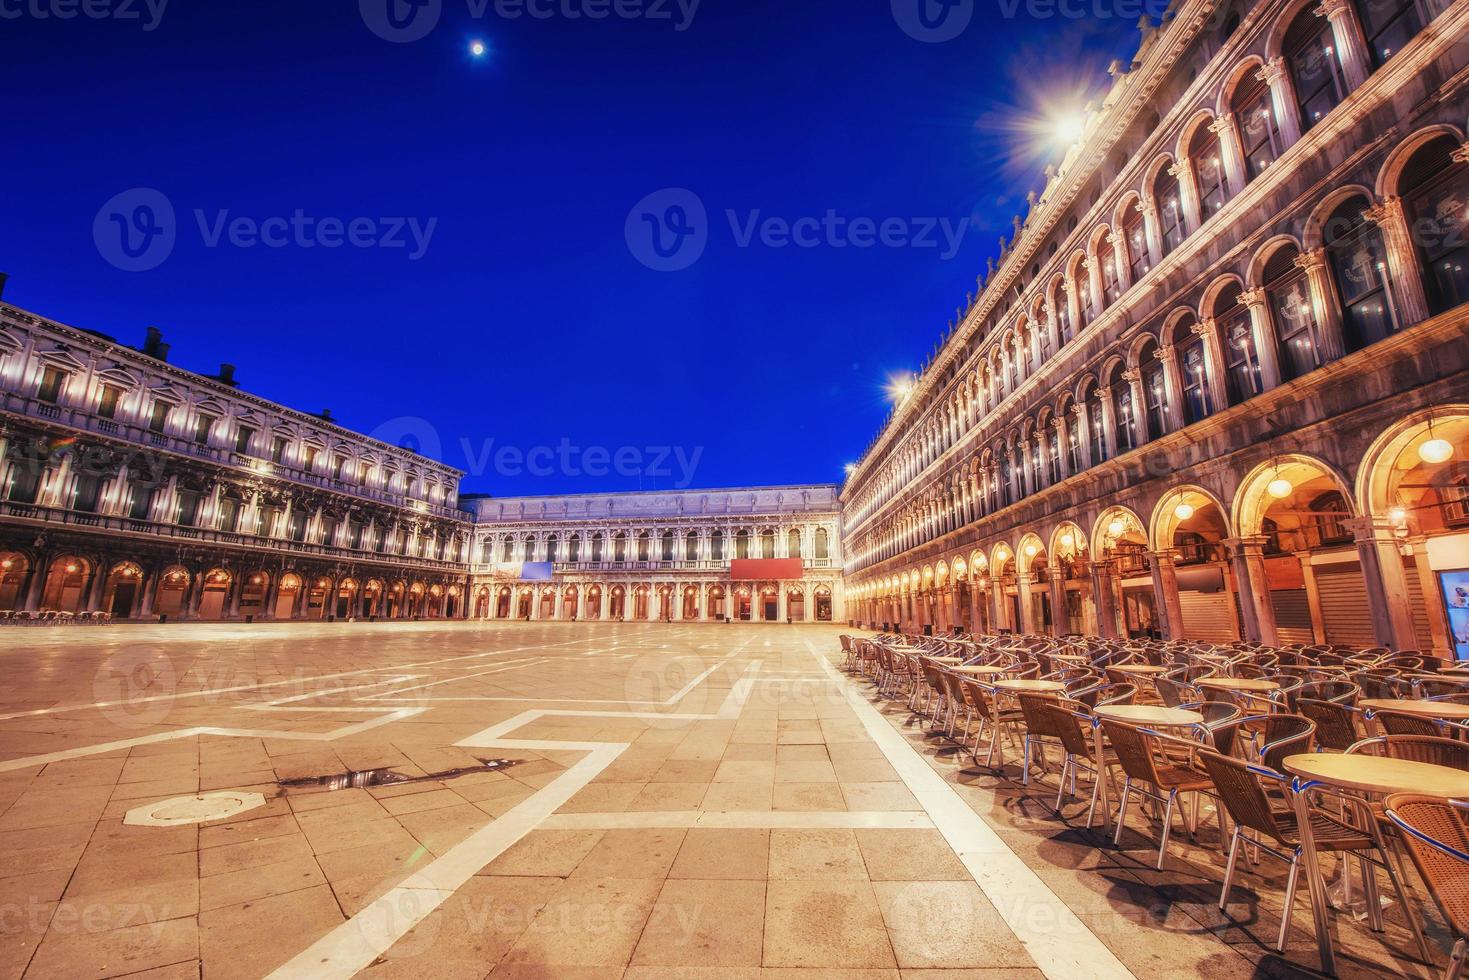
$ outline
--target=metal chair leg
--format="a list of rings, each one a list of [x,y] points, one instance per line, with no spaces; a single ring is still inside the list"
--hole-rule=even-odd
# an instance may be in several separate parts
[[[1120,799],[1117,828],[1114,834],[1114,846],[1120,846],[1120,839],[1125,824],[1125,820],[1130,794],[1130,777],[1126,777]]]
[[[1237,865],[1237,861],[1241,844],[1241,835],[1237,826],[1231,838],[1227,867],[1218,906],[1221,911],[1225,910]]]
[[[1282,921],[1277,944],[1277,952],[1283,952],[1286,944],[1290,929],[1293,911],[1294,900],[1298,884],[1300,865],[1300,855],[1298,850],[1292,859],[1288,879],[1282,916]]]

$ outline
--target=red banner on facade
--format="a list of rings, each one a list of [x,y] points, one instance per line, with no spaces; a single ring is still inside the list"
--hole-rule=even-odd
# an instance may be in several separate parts
[[[730,569],[731,580],[782,580],[799,579],[803,577],[803,563],[801,558],[786,558],[782,559],[732,559]]]

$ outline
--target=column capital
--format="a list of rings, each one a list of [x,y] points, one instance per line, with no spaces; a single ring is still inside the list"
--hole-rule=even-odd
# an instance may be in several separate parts
[[[1166,168],[1168,173],[1172,176],[1178,179],[1182,179],[1191,172],[1185,162],[1181,160],[1170,165]]]
[[[1154,356],[1158,361],[1165,362],[1173,358],[1175,351],[1174,345],[1169,344],[1159,345],[1157,350],[1154,352]]]
[[[1217,334],[1218,330],[1216,321],[1212,318],[1206,318],[1197,322],[1190,327],[1190,331],[1196,335],[1208,339],[1212,338]]]
[[[1380,226],[1396,218],[1405,216],[1405,210],[1401,198],[1395,195],[1390,195],[1385,197],[1377,204],[1364,210],[1362,214],[1367,221]],[[1455,151],[1456,154],[1469,148],[1469,143]]]
[[[1262,556],[1263,549],[1269,538],[1264,535],[1249,535],[1235,538],[1226,538],[1221,541],[1231,552],[1248,556]]]
[[[1176,563],[1180,553],[1176,549],[1170,548],[1166,548],[1148,552],[1149,557],[1155,564],[1164,565],[1171,565]]]
[[[1130,384],[1136,384],[1141,382],[1141,372],[1134,368],[1129,368],[1120,373],[1121,378]]]
[[[1240,295],[1240,301],[1248,307],[1265,307],[1268,302],[1268,296],[1264,287],[1256,287],[1242,291]]]
[[[1320,4],[1315,11],[1316,15],[1322,17],[1333,20],[1348,14],[1352,6],[1350,0],[1320,0]]]
[[[1318,247],[1301,252],[1293,259],[1293,263],[1296,267],[1306,271],[1326,268],[1326,252],[1325,247]]]
[[[1285,59],[1281,56],[1276,56],[1261,66],[1256,75],[1258,79],[1274,87],[1284,80],[1287,75],[1287,67]]]
[[[1134,204],[1136,211],[1146,217],[1156,217],[1157,213],[1157,206],[1150,200],[1140,197]]]
[[[1348,518],[1341,520],[1342,526],[1351,531],[1357,542],[1388,541],[1394,544],[1398,542],[1397,527],[1387,516],[1368,515]]]
[[[1113,393],[1110,386],[1098,385],[1095,390],[1098,396],[1104,403],[1110,401]]]
[[[1061,286],[1064,294],[1069,297],[1074,294],[1076,288],[1074,280],[1068,276],[1062,278]]]
[[[1449,153],[1452,160],[1459,163],[1469,163],[1469,140]]]
[[[1208,124],[1207,128],[1216,135],[1221,135],[1230,130],[1234,121],[1234,114],[1231,112],[1224,112],[1217,116],[1213,121]]]

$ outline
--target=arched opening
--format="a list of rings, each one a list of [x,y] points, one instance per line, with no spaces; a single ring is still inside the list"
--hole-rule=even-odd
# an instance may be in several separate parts
[[[1023,617],[1022,622],[1026,632],[1049,635],[1055,632],[1055,619],[1050,584],[1049,554],[1044,543],[1036,534],[1028,534],[1021,540],[1019,564],[1023,587],[1021,599]]]
[[[1164,256],[1170,253],[1183,241],[1187,233],[1181,199],[1179,183],[1170,166],[1161,166],[1155,175],[1152,186],[1153,203],[1157,211],[1162,252]]]
[[[1293,243],[1285,243],[1275,248],[1263,266],[1262,278],[1272,319],[1276,329],[1283,380],[1293,380],[1319,367],[1322,362],[1316,315],[1311,300],[1305,271],[1295,263],[1300,251]]]
[[[829,537],[826,528],[817,528],[814,537],[814,558],[818,560],[830,560],[830,555]]]
[[[301,578],[294,573],[287,573],[281,577],[273,618],[281,620],[289,620],[294,618],[296,601],[302,585]]]
[[[1430,140],[1415,150],[1404,166],[1399,179],[1399,194],[1405,203],[1425,281],[1431,314],[1442,313],[1469,300],[1469,211],[1464,202],[1469,199],[1469,163],[1455,161],[1452,155],[1458,144],[1452,136],[1444,135]]]
[[[1141,637],[1157,635],[1160,622],[1147,552],[1146,528],[1130,508],[1115,506],[1104,511],[1095,525],[1092,536],[1094,583],[1099,620],[1104,635]]]
[[[160,575],[153,605],[153,613],[176,618],[183,612],[187,593],[191,580],[190,574],[180,566],[170,566]]]
[[[538,607],[536,613],[536,618],[544,620],[550,620],[555,618],[556,590],[552,587],[544,587],[539,591],[538,600]]]
[[[384,586],[382,582],[376,579],[368,579],[363,588],[362,614],[365,616],[374,618],[382,614]]]
[[[1019,601],[1015,554],[1007,544],[1001,543],[994,547],[989,565],[992,596],[995,612],[996,631],[1002,632],[1019,633],[1023,627]]]
[[[696,586],[686,586],[681,590],[680,601],[680,618],[686,621],[694,621],[700,618],[698,605],[699,591]]]
[[[832,622],[834,615],[831,589],[823,585],[817,587],[814,591],[813,604],[816,622]]]
[[[1262,393],[1263,385],[1252,317],[1242,298],[1243,289],[1236,280],[1223,287],[1213,301],[1211,312],[1216,324],[1224,351],[1227,395],[1231,405],[1239,404]]]
[[[786,586],[786,622],[800,622],[806,619],[805,595],[799,586]]]
[[[1363,30],[1373,68],[1378,68],[1420,32],[1431,14],[1419,0],[1355,0],[1354,5]]]
[[[1247,181],[1252,180],[1264,171],[1283,152],[1283,144],[1273,104],[1271,90],[1258,67],[1251,67],[1243,73],[1231,99],[1231,106],[1239,127]]]
[[[708,589],[707,598],[707,616],[712,619],[722,620],[728,617],[728,611],[725,603],[726,597],[725,589],[721,586],[712,586]]]
[[[1167,555],[1173,565],[1172,582],[1164,580],[1163,587],[1176,589],[1180,623],[1172,624],[1174,637],[1218,643],[1229,643],[1243,639],[1235,596],[1238,589],[1223,541],[1230,537],[1228,519],[1222,504],[1209,492],[1199,487],[1185,485],[1170,489],[1158,503],[1153,520],[1154,535],[1159,551]]]
[[[1386,519],[1396,540],[1412,542],[1404,559],[1404,585],[1416,648],[1461,660],[1469,659],[1469,406],[1451,405],[1414,413],[1377,438],[1364,457],[1357,488],[1365,510],[1379,520]]]
[[[1257,614],[1266,625],[1273,618],[1275,636],[1269,643],[1324,643],[1359,649],[1377,645],[1365,580],[1353,536],[1344,523],[1352,514],[1345,487],[1325,464],[1308,456],[1283,455],[1257,468],[1242,484],[1236,504],[1236,518],[1243,538],[1261,537],[1258,559],[1247,553],[1244,571],[1254,576],[1248,583],[1262,609]],[[1260,629],[1262,637],[1268,637],[1269,629]]]
[[[1364,195],[1353,195],[1336,207],[1322,229],[1328,259],[1340,300],[1345,347],[1349,351],[1355,351],[1385,338],[1399,328],[1399,322],[1389,281],[1385,249],[1379,228],[1364,217],[1370,203]]]
[[[613,586],[610,592],[609,617],[615,621],[623,621],[626,617],[626,596],[625,589],[621,586]]]
[[[563,591],[562,598],[562,619],[575,621],[579,616],[580,610],[580,594],[577,585],[567,585]]]
[[[84,559],[73,555],[59,557],[51,562],[47,573],[40,606],[41,611],[51,611],[73,613],[79,612],[84,606],[86,589],[91,577],[91,564]]]
[[[227,605],[228,597],[233,581],[231,573],[223,569],[215,568],[206,573],[202,581],[202,593],[198,602],[198,619],[213,621],[225,618],[228,612]]]
[[[507,619],[511,618],[513,591],[509,586],[502,586],[497,594],[494,618],[499,619]]]
[[[1211,380],[1208,369],[1208,359],[1204,337],[1192,329],[1198,321],[1191,313],[1177,321],[1173,328],[1174,344],[1183,387],[1182,396],[1182,406],[1185,425],[1193,424],[1207,418],[1215,409],[1211,395]]]
[[[335,592],[335,600],[331,614],[340,619],[346,619],[354,617],[355,613],[354,606],[360,584],[353,578],[347,577],[338,582]]]
[[[1063,634],[1082,634],[1088,632],[1088,615],[1086,605],[1091,588],[1087,566],[1088,549],[1087,536],[1081,527],[1071,522],[1065,522],[1058,527],[1052,537],[1047,565],[1054,579],[1056,572],[1060,573],[1062,596],[1052,596],[1052,615],[1057,621],[1058,631]]]
[[[122,562],[112,567],[105,585],[100,608],[116,619],[124,619],[133,616],[139,607],[144,578],[142,567],[132,562]],[[3,587],[0,587],[0,608],[11,608],[6,605]]]
[[[1211,125],[1201,122],[1196,127],[1188,144],[1188,156],[1196,185],[1201,221],[1206,221],[1228,201],[1229,191],[1218,138]]]
[[[1307,4],[1298,13],[1285,34],[1283,51],[1294,88],[1303,132],[1308,131],[1346,97],[1347,88],[1335,49],[1330,21],[1317,13],[1315,5]]]
[[[29,578],[30,564],[27,558],[17,551],[0,552],[0,610],[16,611],[23,608],[25,597],[24,591]]]
[[[489,618],[491,607],[491,595],[489,586],[480,586],[475,595],[475,601],[472,614],[474,618],[482,620]]]

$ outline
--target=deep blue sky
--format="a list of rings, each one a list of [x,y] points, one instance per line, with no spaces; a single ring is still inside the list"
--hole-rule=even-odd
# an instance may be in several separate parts
[[[1003,17],[1000,0],[978,0],[969,28],[947,43],[921,43],[899,29],[889,0],[703,0],[686,31],[665,20],[505,19],[462,0],[445,0],[437,29],[417,43],[388,43],[368,30],[356,0],[171,1],[153,31],[132,20],[0,19],[7,172],[0,195],[8,302],[138,345],[148,324],[163,328],[177,364],[207,372],[229,360],[246,389],[308,412],[328,408],[347,426],[369,433],[398,415],[424,418],[438,435],[446,463],[469,468],[461,443],[515,447],[676,445],[699,455],[693,486],[837,481],[886,415],[880,386],[888,373],[920,365],[1046,162],[1013,130],[1050,100],[1104,84],[1107,60],[1133,51],[1137,33],[1129,20]],[[290,216],[438,220],[421,259],[401,249],[207,246],[194,211],[213,223],[226,208],[230,217]],[[971,221],[954,257],[939,248],[740,247],[725,215],[819,219],[829,208],[845,218]],[[707,251],[684,271],[653,272],[632,255],[624,226],[638,200],[668,186],[692,189],[709,211]],[[161,191],[176,211],[177,242],[165,262],[146,272],[111,265],[94,240],[94,219],[113,196],[140,186]],[[464,489],[501,494],[669,487],[681,474],[667,476],[470,474]],[[50,0],[5,0],[6,10],[49,9]],[[492,48],[479,62],[465,54],[475,37]]]

